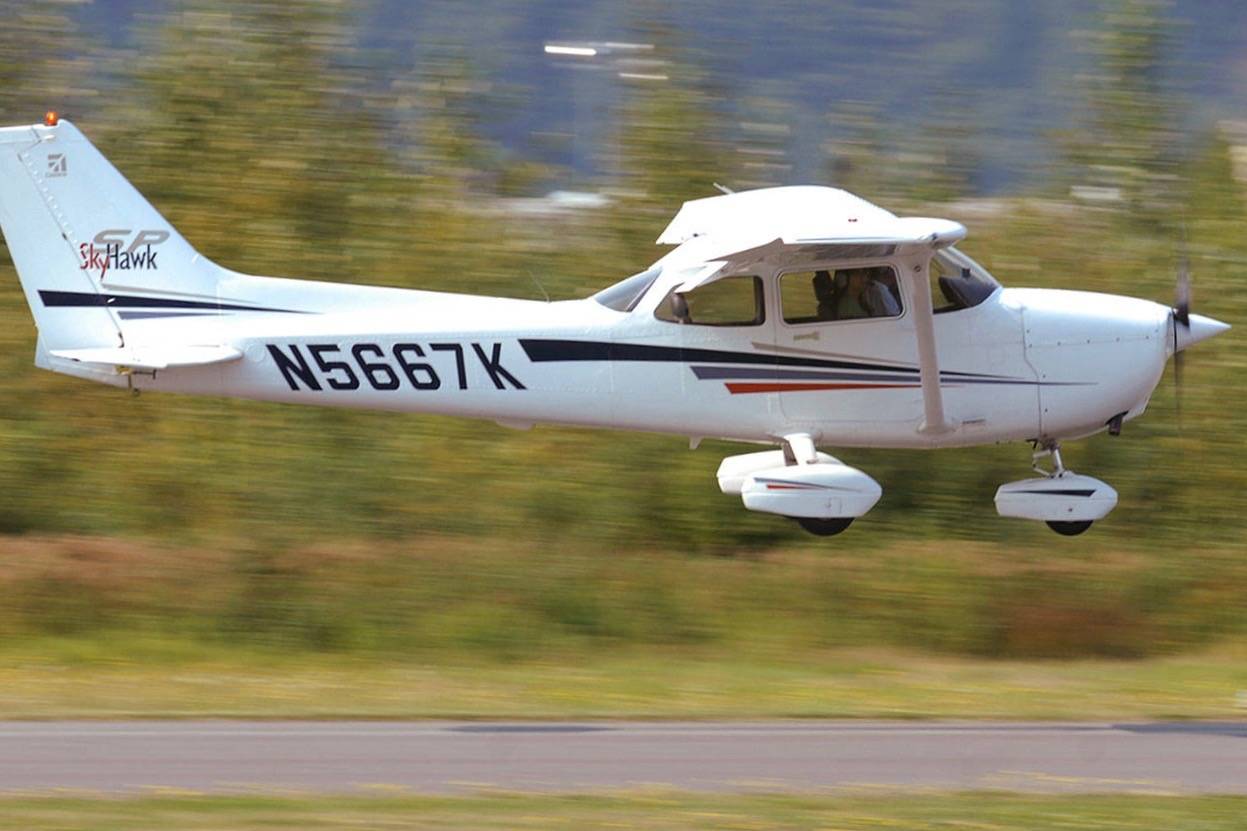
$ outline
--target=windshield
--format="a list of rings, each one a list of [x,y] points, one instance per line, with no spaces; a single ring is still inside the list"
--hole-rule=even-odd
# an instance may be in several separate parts
[[[629,312],[633,310],[661,273],[661,268],[652,268],[643,272],[631,276],[593,295],[593,299],[605,306],[619,312]]]
[[[963,268],[969,268],[972,278],[986,282],[995,287],[1001,286],[999,282],[984,268],[978,263],[955,247],[950,246],[938,252],[934,259],[942,265],[947,264],[952,267],[948,270],[960,273]]]
[[[986,270],[972,259],[952,246],[936,253],[932,259],[931,272],[933,288],[938,287],[935,308],[936,313],[949,312],[976,306],[988,298],[1000,285]]]

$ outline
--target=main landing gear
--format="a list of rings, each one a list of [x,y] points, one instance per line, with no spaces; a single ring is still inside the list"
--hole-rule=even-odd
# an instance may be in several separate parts
[[[747,509],[790,517],[809,533],[821,536],[838,535],[873,507],[882,494],[881,486],[865,473],[845,465],[833,457],[818,451],[811,436],[800,434],[784,437],[782,449],[733,456],[722,460],[717,476],[722,492],[740,495]],[[1114,508],[1118,499],[1114,489],[1100,480],[1072,472],[1063,465],[1059,444],[1054,438],[1035,442],[1031,468],[1040,476],[1001,485],[994,499],[999,515],[1041,521],[1057,533],[1066,537],[1082,534]]]
[[[793,434],[783,438],[782,449],[727,457],[720,465],[717,476],[723,493],[740,494],[746,509],[784,516],[793,519],[806,531],[819,536],[830,536],[841,533],[851,525],[854,519],[867,513],[881,497],[882,489],[870,476],[816,449],[813,437],[807,434]]]
[[[1076,536],[1088,530],[1094,522],[1106,516],[1117,503],[1117,493],[1109,485],[1095,478],[1074,473],[1065,468],[1060,453],[1059,442],[1049,439],[1036,443],[1032,458],[1032,469],[1042,477],[1005,484],[998,489],[995,500],[998,513],[1003,516],[1043,521],[1055,532],[1064,536]],[[1051,459],[1052,470],[1045,469],[1041,463],[1046,459]]]

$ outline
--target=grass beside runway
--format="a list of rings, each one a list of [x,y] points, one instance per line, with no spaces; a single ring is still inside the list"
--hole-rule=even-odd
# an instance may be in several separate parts
[[[1240,546],[1190,551],[1029,549],[990,543],[881,542],[868,549],[828,550],[820,542],[769,549],[750,557],[623,549],[608,556],[573,545],[441,537],[386,542],[342,541],[272,553],[223,547],[186,548],[111,538],[0,536],[0,718],[256,717],[261,718],[726,718],[823,717],[1061,719],[1247,718],[1247,642],[1241,610],[1247,569]]]
[[[730,657],[745,653],[805,661],[820,650],[873,647],[989,659],[1148,659],[1195,651],[1223,641],[1247,642],[1247,564],[1241,543],[1191,546],[1108,536],[1056,547],[1047,528],[1032,528],[1034,543],[876,538],[887,527],[863,528],[864,534],[831,543],[805,535],[799,542],[687,551],[676,539],[663,544],[593,545],[517,531],[510,536],[420,535],[402,539],[232,540],[194,546],[117,537],[0,535],[0,650],[40,638],[66,641],[56,652],[102,652],[101,645],[113,646],[112,660],[126,662],[158,634],[163,652],[209,647],[443,664],[469,661],[502,663],[571,658],[574,664],[606,653],[684,649]],[[717,531],[707,527],[699,538],[712,547]]]
[[[784,829],[801,828],[941,830],[970,829],[1001,831],[1042,828],[1115,829],[1151,829],[1215,831],[1247,828],[1247,797],[1107,796],[1027,796],[997,793],[804,795],[714,795],[658,791],[604,795],[531,795],[499,794],[446,798],[385,795],[355,797],[249,796],[239,797],[167,796],[115,799],[48,797],[0,799],[0,828],[26,831],[88,829],[232,831],[329,828],[550,829]]]
[[[960,718],[1083,720],[1198,718],[1235,719],[1247,716],[1247,645],[1239,643],[1185,655],[1139,660],[1013,661],[941,656],[890,649],[826,649],[770,655],[758,648],[725,655],[722,650],[690,648],[626,650],[510,662],[376,660],[329,654],[281,654],[127,636],[122,642],[36,639],[0,651],[0,719],[237,717],[256,718],[396,718],[586,719],[599,718]]]

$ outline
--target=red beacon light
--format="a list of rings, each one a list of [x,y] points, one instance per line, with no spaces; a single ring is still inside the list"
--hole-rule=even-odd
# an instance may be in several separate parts
[[[51,110],[45,113],[44,122],[46,126],[53,127],[57,126],[59,119],[58,113]]]

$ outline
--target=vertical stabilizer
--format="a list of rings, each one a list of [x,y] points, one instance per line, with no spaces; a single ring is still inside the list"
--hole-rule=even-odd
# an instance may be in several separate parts
[[[123,346],[125,308],[138,308],[158,297],[215,300],[220,269],[197,253],[71,122],[0,128],[0,225],[39,331],[41,350]]]

